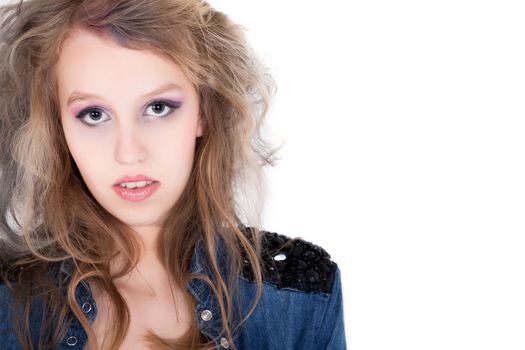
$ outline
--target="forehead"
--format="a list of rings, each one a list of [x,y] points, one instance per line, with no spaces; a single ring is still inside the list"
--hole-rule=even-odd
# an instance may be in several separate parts
[[[178,65],[166,57],[148,49],[131,49],[120,45],[109,36],[105,34],[94,33],[85,29],[75,29],[65,40],[61,48],[59,59],[56,68],[58,86],[61,93],[79,88],[103,90],[107,88],[111,89],[117,86],[124,86],[128,89],[135,87],[141,91],[149,86],[158,86],[158,84],[168,80],[173,81],[182,86],[188,88],[189,82]]]

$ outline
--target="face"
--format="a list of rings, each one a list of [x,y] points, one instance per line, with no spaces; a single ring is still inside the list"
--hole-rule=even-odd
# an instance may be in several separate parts
[[[99,204],[109,212],[141,233],[148,234],[158,231],[171,207],[175,204],[189,179],[194,155],[196,138],[203,132],[199,114],[198,96],[194,87],[175,63],[150,51],[123,48],[109,39],[78,29],[65,42],[56,68],[62,125],[68,147],[86,185]]]

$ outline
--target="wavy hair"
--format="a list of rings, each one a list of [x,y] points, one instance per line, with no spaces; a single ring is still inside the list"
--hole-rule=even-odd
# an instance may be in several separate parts
[[[110,37],[121,46],[134,49],[149,50],[169,58],[181,68],[198,92],[201,115],[205,123],[204,134],[197,139],[192,173],[186,187],[161,228],[157,252],[177,286],[183,287],[192,279],[201,279],[208,284],[218,300],[223,326],[222,335],[231,340],[243,322],[234,322],[238,314],[233,301],[238,290],[236,282],[241,271],[242,259],[246,256],[253,271],[258,291],[251,310],[242,317],[244,321],[253,310],[262,292],[262,266],[260,262],[259,230],[265,187],[263,166],[275,164],[277,151],[263,136],[263,122],[275,90],[275,83],[267,69],[246,41],[243,28],[202,0],[31,0],[0,7],[0,256],[3,280],[13,292],[15,307],[24,310],[15,321],[17,335],[24,349],[54,348],[64,336],[73,313],[87,332],[90,344],[97,344],[95,332],[75,299],[75,289],[84,281],[88,281],[102,290],[109,298],[113,317],[107,341],[110,349],[118,348],[125,338],[130,324],[129,310],[112,279],[129,273],[138,262],[138,243],[133,237],[133,229],[103,209],[89,192],[69,152],[61,126],[55,70],[63,42],[74,29],[82,27]],[[146,338],[152,349],[211,349],[216,339],[207,339],[200,332],[196,323],[180,339],[164,339],[150,332]],[[188,272],[195,244],[203,241],[212,271],[211,277]],[[31,340],[29,317],[34,293],[43,301],[45,317],[37,344]],[[60,262],[71,259],[75,264],[66,293],[45,272]],[[228,275],[221,274],[216,252],[219,238],[229,257]],[[125,256],[126,262],[116,274],[110,274],[109,264],[119,252]],[[184,287],[188,304],[195,305],[195,300]]]

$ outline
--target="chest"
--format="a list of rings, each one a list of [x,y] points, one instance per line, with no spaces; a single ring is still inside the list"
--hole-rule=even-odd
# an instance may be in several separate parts
[[[154,297],[141,297],[127,293],[121,293],[126,301],[129,310],[130,318],[130,325],[124,341],[121,345],[119,349],[134,350],[149,350],[150,348],[144,339],[149,329],[162,338],[173,339],[179,338],[187,332],[191,324],[191,310],[188,305],[181,300],[173,297],[165,293]],[[95,298],[97,306],[97,315],[93,324],[93,328],[97,338],[100,349],[104,350],[108,349],[108,340],[104,344],[104,339],[109,339],[108,332],[113,331],[112,318],[112,311],[108,302],[107,298],[98,294]],[[92,344],[88,343],[83,350],[93,350],[96,348]]]

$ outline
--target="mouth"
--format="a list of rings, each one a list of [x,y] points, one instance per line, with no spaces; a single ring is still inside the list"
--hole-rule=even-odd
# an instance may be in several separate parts
[[[146,199],[152,195],[160,185],[160,182],[154,181],[149,183],[145,180],[141,182],[136,182],[131,184],[128,182],[123,182],[112,186],[114,191],[123,199],[127,201],[133,202],[137,202],[142,201]]]
[[[113,186],[120,186],[124,188],[125,187],[132,189],[136,187],[143,187],[146,185],[150,185],[153,183],[158,183],[158,181],[144,175],[139,175],[135,176],[126,176],[122,178],[121,178],[115,182]]]
[[[140,189],[148,187],[159,182],[155,181],[140,181],[138,182],[124,182],[117,184],[113,185],[113,187],[120,187],[124,189],[128,189],[132,190],[136,189]]]

